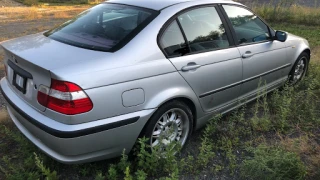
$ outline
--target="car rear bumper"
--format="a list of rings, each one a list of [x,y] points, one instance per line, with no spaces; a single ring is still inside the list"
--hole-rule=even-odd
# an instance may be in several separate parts
[[[39,148],[47,154],[58,161],[69,164],[77,163],[81,163],[111,158],[121,155],[122,151],[125,149],[127,153],[131,150],[145,124],[155,110],[144,110],[137,112],[91,122],[73,125],[63,124],[47,117],[41,112],[36,110],[25,102],[13,92],[5,77],[0,82],[0,89],[7,102],[7,106],[8,112],[13,121],[22,133]]]

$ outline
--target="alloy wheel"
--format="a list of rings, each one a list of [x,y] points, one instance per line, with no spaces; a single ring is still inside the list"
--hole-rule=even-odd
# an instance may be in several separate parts
[[[295,84],[303,78],[301,77],[303,77],[307,66],[306,65],[307,60],[306,57],[302,57],[298,62],[294,70],[292,81],[293,84]]]
[[[185,143],[190,130],[189,123],[189,118],[187,114],[181,109],[177,108],[173,109],[171,109],[163,114],[158,120],[153,130],[151,137],[151,147],[154,148],[158,148],[162,150],[166,149],[171,143],[176,142],[180,143],[182,147]]]

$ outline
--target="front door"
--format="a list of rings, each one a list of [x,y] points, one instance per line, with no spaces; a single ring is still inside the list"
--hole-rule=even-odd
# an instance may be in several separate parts
[[[241,88],[241,98],[249,99],[257,96],[255,95],[261,91],[266,91],[275,87],[282,83],[286,78],[286,76],[282,74],[282,70],[289,66],[286,60],[286,55],[285,44],[282,42],[272,40],[274,32],[257,16],[250,11],[242,7],[229,5],[222,5],[230,21],[232,28],[239,51],[242,57],[243,69],[243,80]]]

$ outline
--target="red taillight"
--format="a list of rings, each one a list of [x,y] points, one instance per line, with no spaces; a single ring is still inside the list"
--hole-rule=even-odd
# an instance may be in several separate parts
[[[94,107],[90,99],[82,89],[77,85],[73,83],[62,81],[52,79],[51,83],[51,87],[49,88],[43,85],[39,86],[38,94],[37,98],[39,103],[44,106],[48,108],[63,114],[69,115],[73,115],[83,113],[90,111]]]
[[[66,92],[71,92],[82,91],[82,90],[78,85],[68,82],[60,81],[56,80],[52,80],[51,84],[51,88],[57,90],[57,91]]]

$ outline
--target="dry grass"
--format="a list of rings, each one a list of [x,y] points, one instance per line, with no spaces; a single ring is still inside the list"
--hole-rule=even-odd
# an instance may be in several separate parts
[[[65,11],[60,11],[59,13],[55,13],[53,14],[55,19],[63,19],[68,18],[73,16],[69,15],[71,14]]]
[[[287,151],[294,152],[300,155],[306,155],[312,153],[316,148],[318,146],[316,142],[312,141],[308,136],[305,135],[297,138],[293,138],[285,137],[287,138],[282,138],[280,142],[280,145],[286,149]],[[319,146],[318,148],[320,148]]]
[[[307,7],[297,5],[293,5],[289,7],[284,7],[280,6],[274,7],[273,5],[267,4],[265,5],[257,5],[253,7],[253,10],[261,16],[268,21],[279,22],[286,22],[299,24],[312,25],[320,25],[320,13],[319,8]]]
[[[0,51],[0,71],[4,70],[4,66],[2,62],[4,57],[4,53],[1,49]]]
[[[2,107],[0,107],[1,108],[2,108],[0,111],[0,123],[1,123],[5,122],[9,120],[9,117],[7,111]]]
[[[313,177],[317,177],[319,175],[320,171],[320,145],[314,140],[320,137],[310,137],[307,135],[303,135],[297,138],[291,138],[287,137],[285,138],[281,138],[280,145],[286,150],[290,152],[293,152],[299,155],[305,163],[307,167],[309,175],[309,176]]]
[[[316,62],[320,63],[320,46],[318,46],[312,49],[312,61],[314,62]]]
[[[64,19],[70,18],[91,7],[92,6],[85,5],[83,6],[50,6],[28,7],[10,7],[0,8],[0,22],[9,22],[31,20],[43,19],[47,18]]]
[[[9,39],[5,37],[0,37],[0,42],[7,40]]]

